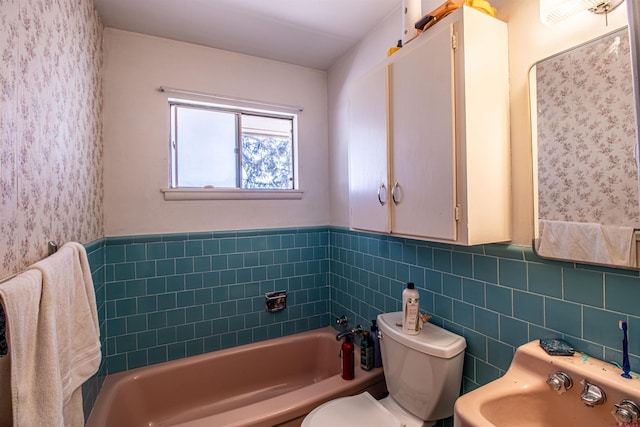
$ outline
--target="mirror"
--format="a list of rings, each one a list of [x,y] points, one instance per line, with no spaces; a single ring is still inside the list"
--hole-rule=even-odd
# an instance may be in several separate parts
[[[538,62],[531,69],[529,79],[530,84],[534,177],[535,234],[533,248],[540,257],[628,268],[640,268],[638,245],[640,238],[640,200],[637,144],[635,128],[635,104],[628,30],[624,28]]]

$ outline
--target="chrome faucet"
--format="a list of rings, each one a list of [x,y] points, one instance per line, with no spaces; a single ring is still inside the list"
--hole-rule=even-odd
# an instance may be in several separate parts
[[[339,341],[346,336],[350,336],[354,337],[356,335],[361,335],[363,331],[363,329],[361,325],[356,325],[356,326],[350,329],[348,329],[342,332],[339,332],[336,336],[336,340]]]
[[[351,333],[354,335],[362,335],[363,331],[363,329],[361,325],[357,324],[356,326],[351,329]]]
[[[634,401],[624,399],[619,404],[615,404],[615,409],[611,412],[614,417],[618,423],[618,425],[637,425],[638,421],[640,418],[640,408]]]
[[[342,332],[339,332],[336,336],[336,340],[339,341],[346,336],[352,336],[352,334],[350,330],[346,330]]]
[[[594,407],[602,404],[606,401],[606,397],[604,391],[599,387],[595,385],[590,383],[586,379],[580,382],[584,387],[580,397],[584,405],[588,407]]]
[[[348,325],[348,320],[346,316],[344,315],[336,319],[336,323],[338,326],[345,327]]]
[[[548,376],[547,383],[551,390],[555,391],[559,394],[562,394],[573,387],[573,382],[569,375],[561,371],[557,371],[554,375],[550,374]]]

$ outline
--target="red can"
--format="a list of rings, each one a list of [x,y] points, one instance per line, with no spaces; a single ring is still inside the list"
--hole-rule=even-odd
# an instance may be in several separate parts
[[[347,334],[341,348],[342,368],[342,378],[346,380],[354,380],[354,345],[350,336]]]

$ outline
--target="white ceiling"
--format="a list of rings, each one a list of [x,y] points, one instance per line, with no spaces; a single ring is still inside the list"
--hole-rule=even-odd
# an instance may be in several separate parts
[[[130,31],[212,47],[324,70],[328,69],[338,58],[357,42],[372,28],[400,6],[402,0],[93,0],[105,26]],[[397,31],[401,31],[400,14]]]

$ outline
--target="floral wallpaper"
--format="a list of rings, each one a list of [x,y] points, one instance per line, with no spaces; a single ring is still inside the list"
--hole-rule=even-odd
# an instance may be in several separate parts
[[[638,166],[636,162],[634,105],[628,33],[625,29],[544,61],[536,65],[537,126],[538,156],[538,197],[539,219],[581,222],[640,227],[640,206],[638,178]]]
[[[103,237],[102,202],[103,185],[102,170],[102,35],[103,27],[91,0],[0,0],[0,278],[14,272],[46,256],[48,240],[61,244],[72,240],[84,243]]]

